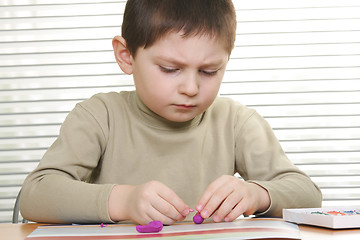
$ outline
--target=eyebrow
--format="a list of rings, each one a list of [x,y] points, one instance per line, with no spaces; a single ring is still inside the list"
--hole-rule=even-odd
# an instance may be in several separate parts
[[[161,60],[175,65],[178,66],[182,67],[187,65],[187,64],[179,60],[160,55],[157,55],[156,58]],[[212,62],[201,64],[200,68],[212,67],[216,67],[220,69],[222,67],[226,64],[226,60],[224,63],[224,61],[220,59]]]

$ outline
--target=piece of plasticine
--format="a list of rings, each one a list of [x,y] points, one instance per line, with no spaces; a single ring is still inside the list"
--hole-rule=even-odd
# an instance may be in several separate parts
[[[193,218],[194,223],[197,224],[201,224],[204,220],[201,216],[199,212],[195,214]]]
[[[160,232],[162,230],[163,226],[162,222],[160,221],[153,221],[146,225],[138,225],[136,226],[136,230],[140,233],[151,233]]]

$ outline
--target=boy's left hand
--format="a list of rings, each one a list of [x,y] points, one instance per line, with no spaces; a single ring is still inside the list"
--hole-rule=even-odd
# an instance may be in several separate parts
[[[210,184],[200,199],[195,209],[199,211],[204,219],[208,218],[213,214],[213,219],[215,222],[219,222],[223,219],[228,222],[234,220],[243,214],[250,215],[258,211],[259,212],[265,211],[270,205],[270,198],[268,192],[263,188],[255,183],[247,182],[233,176],[227,175],[223,175]]]

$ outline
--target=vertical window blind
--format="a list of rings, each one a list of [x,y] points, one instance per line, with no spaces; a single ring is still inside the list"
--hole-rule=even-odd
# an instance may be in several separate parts
[[[233,98],[256,110],[267,119],[290,159],[323,189],[323,206],[346,205],[360,205],[360,5],[358,0],[331,0],[323,1],[301,0],[256,0],[252,1],[234,0],[238,21],[236,45],[231,57],[219,95]],[[45,151],[57,137],[61,123],[75,104],[99,92],[130,90],[134,89],[132,77],[123,74],[114,60],[111,43],[112,37],[121,33],[122,14],[126,1],[116,0],[2,0],[0,4],[0,223],[10,222],[15,199],[27,174],[36,167]]]

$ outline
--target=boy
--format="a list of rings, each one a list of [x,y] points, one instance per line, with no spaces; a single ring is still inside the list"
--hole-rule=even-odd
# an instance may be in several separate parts
[[[114,222],[122,220],[131,220],[140,224],[146,224],[153,220],[161,220],[165,225],[186,219],[192,207],[200,212],[203,218],[211,217],[215,222],[232,221],[242,214],[264,214],[281,217],[282,208],[297,207],[318,207],[321,203],[321,193],[318,187],[302,172],[297,169],[286,157],[268,124],[253,110],[231,100],[216,97],[235,41],[236,20],[235,13],[231,0],[129,0],[126,6],[122,28],[122,35],[112,39],[116,61],[124,73],[133,75],[136,91],[130,92],[99,94],[77,105],[62,125],[59,137],[45,154],[39,165],[28,177],[23,185],[21,201],[21,213],[27,220],[58,223],[69,222]],[[242,176],[244,181],[233,176],[236,172]]]

